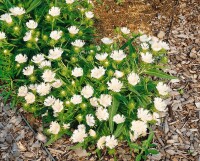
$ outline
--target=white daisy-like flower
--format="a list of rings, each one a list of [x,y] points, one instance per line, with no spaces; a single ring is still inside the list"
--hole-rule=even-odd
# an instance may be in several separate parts
[[[91,70],[91,77],[94,78],[98,79],[102,77],[105,73],[106,70],[102,67],[97,68],[96,66],[95,68]]]
[[[49,9],[49,14],[54,17],[61,15],[60,14],[60,8],[58,7],[52,6],[54,7],[51,7],[50,11]]]
[[[149,110],[141,108],[139,108],[137,112],[137,117],[143,121],[146,122],[152,120],[152,115]]]
[[[126,55],[123,50],[115,50],[111,53],[110,57],[114,60],[117,61],[122,61],[125,57],[126,59]]]
[[[45,60],[44,55],[45,54],[38,54],[34,56],[33,57],[31,61],[37,64],[39,64],[43,61]]]
[[[96,137],[96,132],[92,129],[89,130],[89,135],[92,137]]]
[[[57,41],[58,40],[62,37],[63,32],[62,31],[54,30],[55,31],[51,31],[50,36],[51,38]]]
[[[52,121],[50,125],[50,127],[49,132],[55,135],[59,133],[60,129],[60,126],[58,122],[54,121]]]
[[[100,121],[104,121],[108,120],[109,116],[108,110],[107,109],[100,106],[100,107],[97,108],[96,113],[95,113],[97,117]]]
[[[146,35],[147,34],[140,36],[139,38],[141,42],[147,42],[151,40],[151,37]]]
[[[129,84],[133,85],[134,86],[140,82],[140,80],[139,75],[135,74],[137,73],[131,72],[127,77]]]
[[[28,88],[33,91],[36,91],[37,85],[38,84],[30,84]]]
[[[123,115],[118,114],[113,117],[113,121],[117,124],[123,123],[125,120],[125,116]]]
[[[102,61],[106,60],[106,59],[108,55],[107,53],[103,53],[101,54],[96,54],[95,58],[100,61]]]
[[[33,20],[28,20],[30,21],[26,22],[26,26],[30,29],[34,29],[37,28],[38,24],[38,23]]]
[[[19,87],[18,92],[18,96],[23,97],[25,97],[27,95],[28,91],[28,89],[26,85]]]
[[[122,27],[121,30],[122,33],[126,35],[129,34],[130,34],[130,29],[129,29],[126,27]]]
[[[169,44],[165,43],[167,42],[162,41],[160,42],[163,49],[168,50],[170,49]]]
[[[151,37],[151,41],[148,42],[151,44],[153,44],[155,42],[159,42],[159,39],[157,37],[153,36]]]
[[[152,120],[154,120],[158,123],[155,124],[159,125],[161,122],[159,113],[155,112],[154,112],[152,116]]]
[[[41,67],[41,69],[45,67],[51,67],[51,62],[47,60],[45,60],[41,62],[39,66],[40,69]]]
[[[92,86],[88,85],[87,85],[84,87],[83,88],[81,91],[81,95],[88,99],[88,98],[92,97],[92,96],[94,92],[94,90]]]
[[[133,132],[135,133],[133,135],[130,131],[129,135],[130,133],[130,138],[132,142],[136,141],[139,136],[137,132]]]
[[[155,108],[159,111],[165,112],[166,110],[167,105],[163,99],[161,98],[156,97],[155,99],[154,97],[154,104]]]
[[[162,45],[161,42],[153,42],[151,46],[151,48],[155,51],[160,51],[162,49]]]
[[[130,128],[133,132],[138,134],[138,136],[143,135],[141,136],[145,136],[147,131],[147,124],[144,122],[139,120],[135,121],[135,120],[131,122],[131,128]]]
[[[76,77],[80,77],[83,76],[83,69],[79,67],[75,67],[72,71],[72,75]]]
[[[85,45],[85,42],[82,40],[78,40],[80,39],[76,40],[73,42],[71,44],[76,47],[81,48]]]
[[[54,104],[55,100],[56,100],[54,96],[48,96],[44,101],[44,105],[47,106],[52,106]]]
[[[70,128],[70,123],[66,124],[63,124],[63,127],[65,130]]]
[[[146,43],[142,43],[141,46],[143,50],[148,50],[149,49],[149,45]]]
[[[8,24],[12,23],[12,18],[10,13],[6,13],[0,16],[0,20],[7,22]]]
[[[165,96],[163,95],[167,95],[170,90],[170,87],[163,83],[164,82],[159,82],[156,87],[159,93],[159,94]]]
[[[6,34],[4,32],[0,32],[0,40],[2,40],[6,38]]]
[[[107,82],[108,88],[108,89],[113,91],[116,92],[120,92],[122,87],[123,87],[123,83],[119,80],[117,78],[113,78],[109,81],[111,82]]]
[[[78,33],[79,31],[79,30],[76,26],[72,26],[68,28],[69,33],[74,35]]]
[[[68,4],[72,4],[75,0],[66,0],[67,5]]]
[[[87,114],[86,117],[86,122],[88,126],[93,127],[95,124],[95,120],[93,115],[89,114]]]
[[[99,106],[98,101],[99,100],[95,97],[91,97],[93,98],[90,98],[90,104],[94,107],[98,107]]]
[[[27,76],[32,75],[34,71],[34,66],[30,65],[26,67],[23,69],[23,74]]]
[[[24,41],[28,41],[32,39],[32,32],[31,31],[27,31],[25,34],[25,36],[23,38]]]
[[[51,59],[55,60],[61,57],[61,56],[63,52],[64,51],[60,48],[56,47],[54,49],[50,49],[49,52],[48,58]]]
[[[80,104],[82,101],[82,96],[80,95],[73,95],[73,96],[70,101],[74,104],[77,105],[75,104]]]
[[[124,76],[124,73],[120,71],[116,70],[115,71],[114,75],[116,78],[120,78]]]
[[[42,83],[38,85],[37,86],[36,90],[37,92],[40,96],[44,96],[50,93],[51,87],[49,83],[43,83],[45,82]]]
[[[16,54],[15,61],[21,64],[22,63],[23,63],[27,62],[28,58],[27,55],[23,54],[25,55],[21,54],[18,54],[17,56]]]
[[[101,39],[102,42],[107,45],[111,45],[113,43],[113,39],[107,38],[109,37],[105,37]]]
[[[23,15],[25,12],[24,8],[20,7],[12,7],[14,8],[10,8],[9,11],[10,11],[12,15],[17,16]]]
[[[100,104],[104,107],[107,108],[105,107],[111,106],[112,102],[112,96],[107,94],[101,94],[100,98],[98,99]]]
[[[42,76],[41,76],[45,83],[46,82],[51,82],[55,80],[55,76],[56,74],[52,71],[48,69],[47,69],[43,72]]]
[[[84,142],[84,140],[88,135],[86,133],[85,129],[85,125],[81,124],[83,125],[79,125],[78,128],[79,129],[74,130],[73,135],[72,133],[71,139],[73,143],[79,142],[80,143]]]
[[[28,92],[25,97],[26,102],[27,104],[31,104],[35,102],[35,95],[33,93],[29,92]]]
[[[58,113],[62,111],[64,107],[63,104],[63,102],[61,100],[57,99],[56,99],[52,106],[53,109],[55,113]]]
[[[98,149],[103,149],[105,145],[106,140],[106,136],[102,136],[97,142],[97,145]]]
[[[55,88],[60,88],[63,84],[63,82],[59,79],[55,79],[53,83],[50,85]]]
[[[117,138],[116,140],[114,135],[111,136],[107,136],[105,140],[107,142],[105,143],[106,147],[107,147],[111,149],[115,148],[118,144]]]
[[[151,53],[147,52],[145,53],[141,53],[142,62],[143,61],[146,63],[152,63],[154,61],[153,56]]]
[[[89,19],[93,18],[94,17],[94,13],[90,11],[86,12],[85,11],[85,16]]]

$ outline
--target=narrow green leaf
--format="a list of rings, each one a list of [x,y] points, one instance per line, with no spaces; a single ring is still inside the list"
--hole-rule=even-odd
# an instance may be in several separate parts
[[[135,161],[141,161],[141,154],[140,154],[138,155],[137,156]]]
[[[150,154],[154,154],[154,155],[159,153],[159,151],[155,149],[148,149],[148,153]]]
[[[118,135],[119,137],[122,132],[123,132],[124,126],[123,127],[124,124],[122,122],[120,125],[119,123],[114,133],[114,134],[117,139]]]
[[[160,70],[154,69],[151,69],[144,71],[144,73],[149,75],[159,77],[157,78],[170,79],[176,79],[176,77],[170,75]]]

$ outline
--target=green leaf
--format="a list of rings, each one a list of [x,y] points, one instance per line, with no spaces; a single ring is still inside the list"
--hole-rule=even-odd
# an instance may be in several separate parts
[[[119,104],[118,100],[114,97],[113,98],[112,106],[110,107],[109,108],[109,126],[111,134],[113,133],[114,127],[113,117],[117,112],[119,105]]]
[[[141,154],[140,154],[138,155],[137,156],[135,161],[141,161]]]
[[[148,149],[148,154],[154,154],[154,155],[159,153],[159,151],[155,149]]]
[[[69,148],[70,150],[74,150],[82,147],[83,145],[83,143],[79,143]]]
[[[26,13],[28,13],[33,10],[37,7],[42,3],[42,0],[33,0],[29,7],[26,11]]]
[[[125,124],[122,123],[120,124],[118,124],[118,125],[114,133],[114,134],[116,138],[123,132],[124,126],[123,125]]]
[[[159,77],[157,78],[171,79],[176,79],[176,77],[170,75],[160,70],[154,69],[151,69],[144,71],[144,73],[149,75]]]

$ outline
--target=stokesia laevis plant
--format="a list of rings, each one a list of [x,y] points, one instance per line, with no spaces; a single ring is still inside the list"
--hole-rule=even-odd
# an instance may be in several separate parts
[[[7,14],[0,17],[4,26],[1,35],[4,45],[9,44],[20,46],[20,48],[14,48],[14,59],[17,64],[16,77],[23,81],[17,92],[18,99],[22,102],[24,110],[31,112],[36,116],[41,116],[44,124],[44,131],[50,138],[46,145],[50,144],[67,133],[72,143],[76,143],[78,147],[86,148],[90,145],[96,145],[98,155],[102,149],[107,149],[110,154],[114,154],[115,149],[120,141],[127,141],[130,147],[138,154],[137,160],[140,160],[143,154],[143,160],[150,153],[156,153],[151,142],[153,133],[150,127],[154,124],[159,124],[160,120],[160,114],[166,111],[167,104],[165,100],[170,90],[166,83],[167,79],[175,78],[163,72],[166,63],[166,55],[169,48],[168,44],[154,37],[142,34],[133,34],[127,27],[117,28],[118,37],[114,38],[101,38],[102,43],[94,46],[91,41],[93,30],[91,27],[94,15],[91,10],[92,5],[90,1],[78,1],[68,0],[44,5],[48,6],[32,13],[31,20],[25,7],[11,8]],[[15,26],[17,24],[21,31],[11,34],[5,25]],[[135,143],[138,138],[143,138],[142,142],[139,145]],[[120,39],[126,40],[126,43],[120,46]],[[16,42],[12,40],[12,36],[17,38]],[[144,139],[147,134],[149,139]]]

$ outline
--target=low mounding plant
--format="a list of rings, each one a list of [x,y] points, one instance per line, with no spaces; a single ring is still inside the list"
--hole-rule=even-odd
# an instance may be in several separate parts
[[[145,159],[145,155],[158,153],[154,148],[154,144],[151,144],[153,133],[150,126],[154,124],[159,124],[160,118],[159,114],[166,111],[166,104],[164,100],[167,96],[170,89],[163,81],[174,78],[163,72],[166,62],[166,52],[169,48],[165,42],[161,41],[155,37],[139,34],[133,34],[125,27],[116,29],[117,35],[114,39],[106,38],[101,39],[102,44],[96,45],[92,44],[93,34],[93,14],[91,10],[92,6],[91,1],[79,1],[72,0],[49,2],[48,0],[43,2],[38,0],[36,1],[28,1],[15,7],[10,4],[5,5],[4,13],[0,18],[2,26],[0,34],[1,47],[13,56],[15,63],[14,73],[11,77],[20,78],[20,86],[17,93],[18,99],[22,103],[23,109],[34,114],[42,118],[43,122],[44,131],[49,137],[48,145],[66,134],[70,137],[71,142],[78,144],[74,147],[81,147],[86,148],[90,145],[96,145],[97,149],[96,152],[100,155],[100,150],[106,148],[110,154],[114,154],[116,147],[120,141],[127,141],[131,149],[138,153],[137,160]],[[136,141],[139,138],[144,138],[142,142],[137,145]],[[125,45],[120,46],[121,40],[126,41]],[[145,140],[146,134],[149,137]]]

